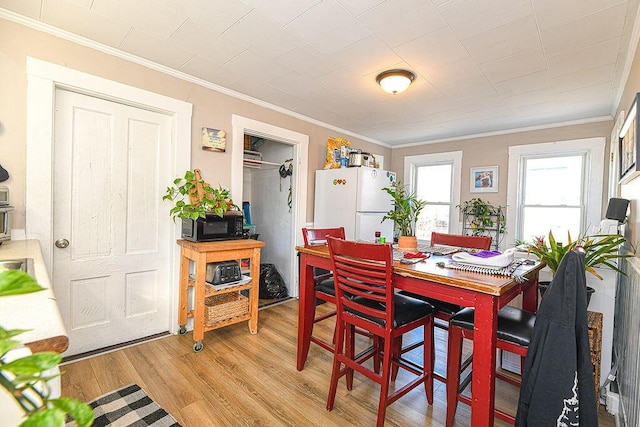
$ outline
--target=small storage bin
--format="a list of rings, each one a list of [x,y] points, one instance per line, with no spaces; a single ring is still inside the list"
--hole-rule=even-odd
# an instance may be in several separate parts
[[[229,292],[227,293],[213,295],[205,298],[205,312],[204,318],[207,325],[231,318],[246,315],[249,311],[249,303],[248,298],[238,292]]]

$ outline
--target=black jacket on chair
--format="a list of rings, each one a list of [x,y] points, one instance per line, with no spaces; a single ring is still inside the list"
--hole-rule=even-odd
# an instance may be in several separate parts
[[[591,362],[588,332],[584,254],[570,251],[564,257],[559,266],[552,282],[543,298],[538,311],[534,328],[525,363],[516,418],[515,426],[598,426],[598,420],[593,367]]]

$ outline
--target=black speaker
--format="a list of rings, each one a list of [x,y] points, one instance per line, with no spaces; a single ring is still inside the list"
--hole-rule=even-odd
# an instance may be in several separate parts
[[[627,209],[629,204],[629,200],[625,199],[617,198],[610,198],[607,210],[605,217],[608,219],[613,219],[617,220],[621,223],[625,221]]]

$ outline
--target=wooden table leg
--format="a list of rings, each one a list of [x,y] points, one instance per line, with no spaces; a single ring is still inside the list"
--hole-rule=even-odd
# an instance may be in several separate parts
[[[471,414],[473,426],[484,426],[489,427],[494,425],[495,381],[497,323],[497,300],[491,295],[484,294],[477,296],[475,308],[474,329],[472,395],[472,405]]]
[[[189,283],[188,279],[189,273],[189,259],[181,253],[180,263],[180,267],[179,300],[179,312],[178,321],[181,328],[185,326],[187,322],[188,316],[188,293]]]
[[[313,325],[314,307],[315,302],[313,276],[313,267],[307,264],[307,254],[300,254],[299,281],[299,301],[298,332],[297,351],[297,370],[301,371],[304,367],[308,353],[310,344],[310,337]]]
[[[531,278],[524,288],[522,295],[523,295],[522,309],[533,313],[537,312],[538,300],[538,276],[536,273],[535,277]]]
[[[260,270],[260,248],[253,248],[250,269],[250,274],[252,278],[252,286],[249,293],[249,305],[250,319],[248,323],[249,330],[251,334],[257,334],[258,330],[258,314],[259,292]]]
[[[204,336],[204,317],[206,268],[206,253],[198,253],[195,267],[194,302],[194,313],[193,315],[194,319],[193,338],[195,342],[202,341]]]

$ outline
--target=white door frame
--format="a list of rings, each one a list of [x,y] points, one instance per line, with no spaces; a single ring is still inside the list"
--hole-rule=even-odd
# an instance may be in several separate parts
[[[293,174],[295,193],[292,198],[292,214],[293,220],[291,233],[292,239],[292,249],[301,244],[302,237],[300,231],[306,222],[307,190],[308,164],[308,150],[309,136],[290,130],[237,115],[232,115],[232,161],[231,192],[236,198],[243,195],[243,167],[244,137],[245,133],[294,146],[293,147],[293,157],[297,172]],[[296,252],[291,250],[291,270],[289,276],[295,280],[290,289],[290,296],[297,298],[299,294],[298,262]]]
[[[192,104],[188,103],[44,61],[27,56],[27,117],[26,178],[26,235],[28,239],[39,239],[47,271],[51,272],[54,240],[52,235],[53,221],[53,173],[54,99],[55,89],[59,87],[85,94],[119,102],[164,113],[172,117],[172,162],[173,176],[182,176],[185,170],[190,169]],[[176,333],[177,329],[179,268],[179,249],[173,239],[165,243],[169,248],[171,262],[170,275],[175,286],[171,288],[171,307],[170,332]],[[179,224],[173,225],[175,239],[180,238],[181,232]],[[166,220],[168,224],[173,222],[167,212]]]

